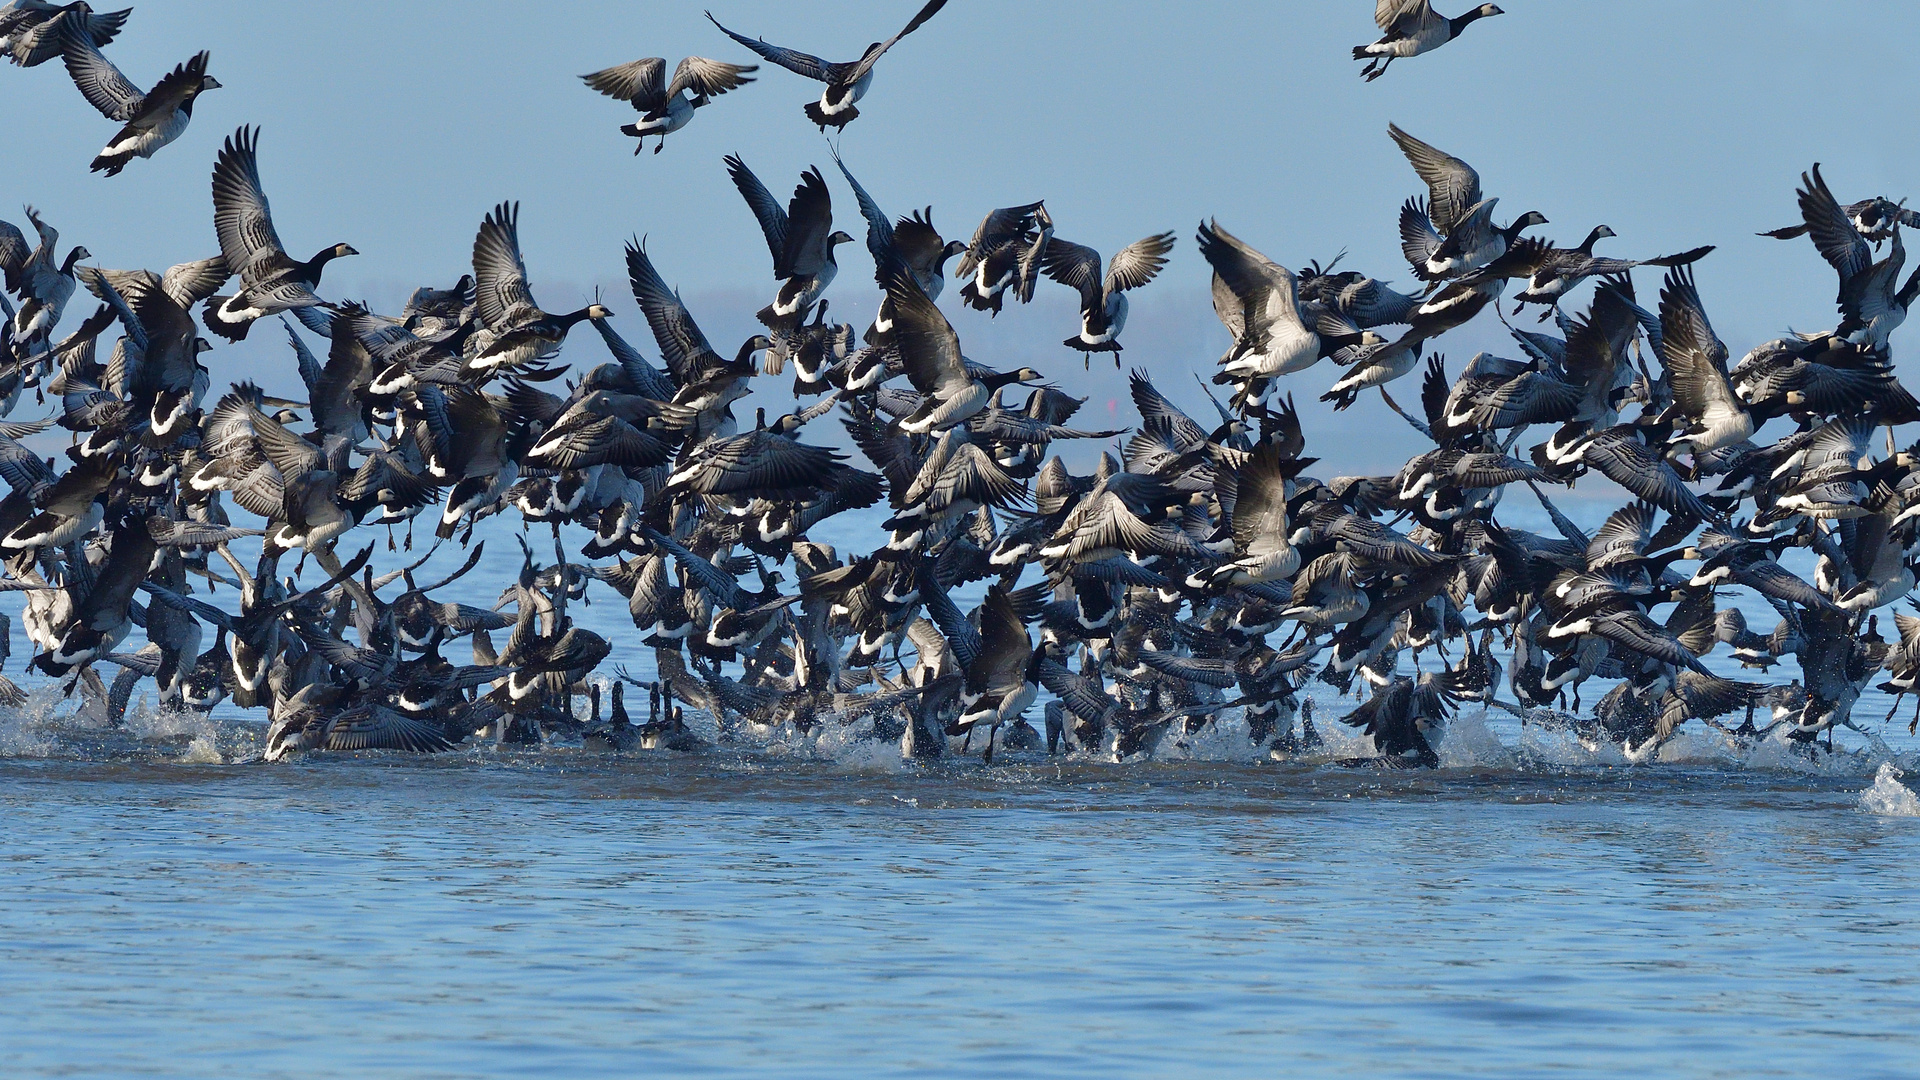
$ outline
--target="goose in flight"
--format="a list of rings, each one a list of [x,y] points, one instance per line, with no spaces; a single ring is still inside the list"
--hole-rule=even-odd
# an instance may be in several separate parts
[[[1365,81],[1372,81],[1381,76],[1395,59],[1417,56],[1441,47],[1460,35],[1472,23],[1482,18],[1504,14],[1502,9],[1491,3],[1483,4],[1457,17],[1447,18],[1436,13],[1428,0],[1376,0],[1375,21],[1385,35],[1374,43],[1353,47],[1353,59],[1371,61],[1361,73]]]
[[[875,63],[895,44],[929,20],[944,7],[946,0],[929,0],[908,24],[890,39],[870,44],[859,60],[845,63],[830,63],[816,56],[745,37],[725,27],[708,12],[707,17],[728,36],[767,60],[798,74],[827,84],[820,100],[805,106],[806,115],[823,130],[830,125],[840,130],[859,115],[856,105],[870,89]]]
[[[90,35],[69,25],[62,34],[62,55],[69,74],[84,97],[108,119],[124,123],[122,128],[91,163],[91,170],[115,177],[134,158],[149,158],[184,133],[190,121],[198,94],[223,85],[206,73],[210,53],[202,51],[176,67],[147,92],[141,92],[103,53]]]
[[[1080,292],[1082,323],[1080,333],[1063,341],[1066,346],[1085,353],[1114,352],[1117,369],[1121,344],[1116,340],[1126,321],[1129,304],[1125,292],[1149,284],[1164,266],[1175,243],[1175,233],[1167,232],[1143,238],[1125,247],[1103,266],[1101,255],[1092,248],[1056,238],[1049,242],[1041,268],[1048,277]]]
[[[621,126],[622,133],[639,138],[633,153],[638,156],[648,135],[659,136],[653,153],[657,154],[664,148],[665,136],[690,124],[696,110],[709,104],[712,99],[753,81],[746,74],[758,70],[757,65],[737,65],[690,55],[679,63],[670,82],[665,78],[665,58],[651,57],[580,76],[589,87],[602,94],[629,102],[642,116],[640,122]]]
[[[0,8],[0,52],[16,65],[24,67],[36,66],[62,55],[62,37],[73,27],[97,46],[106,46],[119,34],[132,9],[95,14],[85,2],[57,4],[44,0],[16,0]]]
[[[329,245],[305,262],[293,261],[278,237],[260,178],[257,156],[258,128],[242,127],[226,140],[213,171],[214,224],[227,269],[241,278],[241,288],[235,295],[210,297],[203,311],[203,323],[214,333],[232,342],[244,340],[253,322],[279,312],[320,306],[322,302],[315,292],[327,263],[359,252],[344,243]]]

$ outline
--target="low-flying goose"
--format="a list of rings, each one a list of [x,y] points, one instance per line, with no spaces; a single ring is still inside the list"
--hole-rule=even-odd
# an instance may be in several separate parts
[[[571,329],[583,320],[610,318],[613,312],[596,302],[564,315],[552,315],[540,309],[531,297],[517,232],[518,204],[502,202],[487,215],[475,236],[473,251],[476,314],[482,326],[467,341],[466,360],[474,370],[490,372],[517,367],[556,355]]]
[[[1440,759],[1432,744],[1441,738],[1453,705],[1435,677],[1429,673],[1416,680],[1401,675],[1377,692],[1364,704],[1341,719],[1342,723],[1359,729],[1369,737],[1381,765],[1396,766],[1411,763],[1430,768],[1439,767]]]
[[[853,240],[853,236],[833,228],[831,194],[817,167],[804,172],[785,210],[737,155],[725,158],[730,177],[756,217],[773,260],[773,275],[783,283],[774,301],[756,315],[773,333],[777,345],[786,342],[806,319],[814,302],[837,275],[834,247]]]
[[[1111,260],[1104,263],[1099,253],[1090,247],[1054,238],[1048,243],[1041,267],[1048,277],[1079,291],[1081,303],[1081,331],[1063,343],[1083,353],[1114,352],[1116,368],[1121,347],[1117,339],[1126,322],[1128,306],[1127,292],[1150,283],[1167,261],[1166,257],[1175,245],[1175,234],[1168,232],[1143,238],[1121,249]]]
[[[1697,456],[1747,440],[1755,431],[1754,419],[1734,392],[1726,370],[1727,350],[1710,326],[1689,267],[1669,270],[1660,297],[1661,349],[1673,389],[1674,403],[1688,419],[1688,427],[1668,443],[1667,457]]]
[[[1361,74],[1368,82],[1380,77],[1395,59],[1407,58],[1430,52],[1453,40],[1468,26],[1481,18],[1503,14],[1502,8],[1490,3],[1480,5],[1457,17],[1447,18],[1436,13],[1428,0],[1376,0],[1375,21],[1385,35],[1371,44],[1353,47],[1353,59],[1370,61]]]
[[[918,28],[944,7],[946,0],[929,0],[902,30],[886,41],[871,43],[858,61],[832,64],[816,56],[770,44],[761,39],[750,39],[727,28],[707,13],[708,18],[729,37],[769,61],[797,74],[827,84],[820,100],[805,106],[806,115],[823,130],[828,126],[843,128],[860,114],[856,106],[870,89],[875,63],[895,44]]]
[[[225,141],[213,171],[214,226],[228,270],[240,277],[241,290],[232,296],[210,296],[203,312],[203,323],[216,334],[234,343],[244,339],[254,321],[275,313],[318,306],[323,303],[315,293],[326,265],[334,259],[359,254],[345,243],[327,246],[306,262],[296,262],[287,253],[275,229],[260,178],[257,156],[258,128],[242,127]]]
[[[151,158],[157,151],[178,138],[188,126],[198,94],[222,85],[206,72],[209,52],[200,52],[160,79],[152,89],[143,93],[106,58],[90,35],[69,25],[62,33],[62,52],[67,70],[84,97],[108,119],[124,123],[122,128],[91,163],[90,170],[115,177],[133,158]]]
[[[994,737],[1001,725],[1018,720],[1037,696],[1046,649],[1034,649],[1025,624],[1005,586],[991,586],[981,607],[977,631],[935,584],[927,583],[920,589],[932,616],[964,670],[960,716],[953,727],[965,732],[982,723],[990,727],[984,759],[991,763]]]
[[[640,122],[622,126],[621,131],[638,139],[633,153],[638,156],[649,134],[660,137],[653,153],[663,150],[666,136],[690,124],[696,110],[709,104],[710,100],[755,80],[745,76],[758,69],[756,65],[737,65],[690,55],[678,63],[671,82],[667,82],[665,58],[651,57],[581,76],[586,85],[602,94],[629,102],[643,116]]]

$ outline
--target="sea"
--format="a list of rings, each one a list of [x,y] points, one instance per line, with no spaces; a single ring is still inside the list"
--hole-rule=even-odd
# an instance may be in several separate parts
[[[229,709],[182,716],[137,697],[123,728],[106,729],[18,670],[29,650],[15,625],[10,673],[32,692],[0,725],[0,1077],[581,1077],[1920,1076],[1920,741],[1906,732],[1913,705],[1868,692],[1830,754],[1770,741],[1744,747],[1695,722],[1649,761],[1470,705],[1447,728],[1438,770],[1361,769],[1332,761],[1369,749],[1337,720],[1356,703],[1315,684],[1326,757],[1280,762],[1254,753],[1235,715],[1130,762],[1014,751],[917,765],[854,725],[767,732],[693,753],[478,746],[438,755],[334,754],[263,763],[260,720]],[[486,555],[447,596],[492,605],[523,559],[513,531],[483,527]],[[614,659],[645,679],[652,664],[617,595],[568,610],[616,643]],[[874,547],[879,516],[837,518],[815,536],[856,552]],[[1795,678],[1792,666],[1742,673],[1720,654],[1716,672],[1771,683]],[[1562,508],[1591,529],[1611,506],[1573,499]],[[1771,608],[1730,591],[1761,634],[1774,624]],[[426,554],[385,548],[385,536],[368,531],[381,567]],[[1517,504],[1501,520],[1544,530],[1544,515]],[[421,578],[457,568],[463,552],[437,551]],[[527,534],[536,558],[553,562],[551,532]]]

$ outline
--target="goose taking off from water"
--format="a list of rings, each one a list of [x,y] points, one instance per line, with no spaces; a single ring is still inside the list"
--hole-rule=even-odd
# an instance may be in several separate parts
[[[665,58],[651,57],[581,76],[589,87],[605,95],[629,102],[643,117],[638,123],[622,125],[621,132],[639,138],[634,150],[636,156],[644,148],[646,135],[658,135],[655,155],[664,148],[665,136],[690,124],[696,110],[709,104],[709,100],[755,80],[745,75],[758,69],[756,65],[737,65],[689,55],[676,67],[671,83],[665,79]]]
[[[1371,44],[1353,47],[1353,59],[1371,61],[1361,74],[1367,82],[1381,76],[1394,60],[1424,54],[1450,42],[1478,19],[1503,14],[1502,9],[1491,3],[1483,4],[1457,17],[1447,18],[1436,13],[1428,0],[1376,0],[1375,21],[1385,35]]]
[[[725,27],[708,12],[707,17],[728,36],[767,60],[800,75],[827,84],[820,100],[804,107],[808,118],[824,129],[830,125],[840,130],[859,115],[856,105],[870,89],[875,63],[895,44],[918,28],[943,8],[947,0],[929,0],[902,30],[886,41],[872,43],[858,61],[832,64],[819,57],[748,38]]]

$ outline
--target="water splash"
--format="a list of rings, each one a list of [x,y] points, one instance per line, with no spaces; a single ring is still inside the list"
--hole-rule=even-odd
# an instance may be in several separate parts
[[[1882,762],[1879,767],[1872,785],[1861,793],[1859,801],[1862,809],[1868,813],[1881,816],[1904,817],[1920,817],[1920,796],[1898,781],[1904,773],[1889,762]]]

